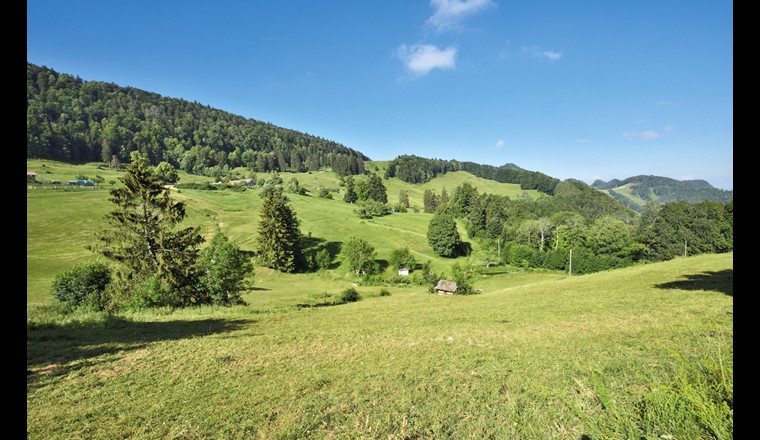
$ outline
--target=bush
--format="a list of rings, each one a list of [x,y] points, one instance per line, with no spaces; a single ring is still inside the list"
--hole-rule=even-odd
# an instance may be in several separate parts
[[[332,257],[330,253],[327,249],[323,249],[318,251],[315,258],[315,263],[319,269],[328,269],[332,263]]]
[[[385,288],[382,288],[379,293],[379,296],[390,296],[391,294],[389,290]]]
[[[52,288],[53,295],[57,301],[64,305],[65,310],[70,311],[80,306],[96,310],[103,310],[105,302],[102,293],[110,282],[111,272],[109,268],[105,263],[98,261],[76,264],[71,270],[58,275],[54,281]]]
[[[247,288],[245,280],[253,274],[253,265],[247,255],[243,252],[231,241],[222,232],[218,231],[211,240],[208,246],[200,252],[198,262],[200,271],[199,288],[210,300],[213,304],[222,305],[239,304],[243,302],[241,297],[242,291]]]
[[[323,198],[329,199],[333,199],[333,196],[328,189],[323,187],[324,188],[320,188],[318,192],[318,197]]]
[[[131,295],[127,294],[128,298],[123,305],[127,308],[133,310],[137,310],[161,306],[175,306],[176,304],[169,289],[158,275],[153,275],[139,281],[135,280],[131,285]]]
[[[351,287],[344,290],[341,294],[339,298],[340,302],[343,303],[355,302],[360,300],[360,296],[358,292],[355,288]]]

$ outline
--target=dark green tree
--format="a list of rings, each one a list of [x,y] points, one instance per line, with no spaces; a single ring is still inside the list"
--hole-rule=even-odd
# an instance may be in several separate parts
[[[121,179],[124,185],[110,190],[111,200],[118,208],[106,215],[107,226],[97,236],[98,242],[89,249],[121,264],[127,278],[136,280],[156,276],[165,283],[167,296],[157,301],[155,305],[184,305],[207,302],[205,296],[196,288],[198,247],[204,241],[197,227],[175,229],[186,218],[185,205],[173,199],[168,191],[154,175],[146,157],[141,152],[131,152],[132,161]]]
[[[281,191],[276,190],[268,193],[263,201],[260,213],[258,240],[258,260],[260,265],[284,272],[294,272],[302,267],[302,251],[300,241],[301,237],[298,220],[294,211],[290,206],[287,197],[283,195]]]
[[[384,204],[388,202],[387,194],[387,190],[380,176],[372,172],[367,179],[367,195],[368,199],[377,201]]]
[[[357,201],[357,195],[353,178],[351,175],[345,177],[346,192],[342,200],[347,203],[353,203]]]
[[[431,220],[428,227],[427,236],[428,241],[434,251],[439,255],[445,257],[455,257],[460,253],[461,247],[461,239],[454,217],[444,209],[438,209]]]
[[[238,304],[242,302],[241,293],[246,287],[245,283],[246,279],[252,276],[254,267],[249,257],[243,252],[225,235],[218,230],[206,248],[201,251],[199,258],[199,287],[210,299],[213,304],[226,305]]]
[[[435,192],[429,189],[425,189],[423,196],[423,211],[426,213],[434,213],[436,209],[440,203],[440,197],[436,196]]]

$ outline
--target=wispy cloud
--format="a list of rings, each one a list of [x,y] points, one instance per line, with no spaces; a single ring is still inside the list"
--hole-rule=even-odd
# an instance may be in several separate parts
[[[549,60],[547,61],[553,62],[557,61],[563,57],[562,53],[556,51],[550,50],[545,50],[537,46],[523,46],[521,49],[522,52],[531,56],[534,57]]]
[[[671,124],[667,124],[664,126],[664,130],[666,133],[670,133],[674,131],[675,129],[675,127]]]
[[[446,69],[455,68],[457,49],[453,47],[448,47],[445,49],[440,49],[436,46],[432,45],[413,45],[409,46],[403,44],[396,49],[397,56],[405,63],[407,68],[419,76],[425,75],[435,68]]]
[[[562,56],[562,54],[558,52],[552,51],[545,51],[541,53],[543,54],[542,55],[549,59],[551,61],[555,61],[559,60]]]
[[[491,0],[431,0],[430,5],[435,11],[433,15],[427,19],[426,23],[434,27],[440,31],[457,28],[461,20],[465,17],[486,9],[496,4]]]
[[[500,139],[496,142],[495,147],[495,148],[500,149],[504,147],[505,145],[505,141],[502,139]]]
[[[623,134],[623,137],[629,139],[638,139],[646,141],[650,141],[658,139],[661,135],[655,131],[651,130],[647,130],[640,132],[628,132]]]

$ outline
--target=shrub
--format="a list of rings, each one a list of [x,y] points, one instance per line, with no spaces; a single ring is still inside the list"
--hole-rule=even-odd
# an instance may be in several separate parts
[[[348,288],[341,292],[339,299],[341,303],[345,303],[354,302],[360,300],[360,296],[358,292],[355,288],[351,287],[352,288]]]
[[[323,198],[329,199],[333,199],[333,196],[327,188],[326,188],[323,187],[318,190],[318,197]]]
[[[105,263],[98,261],[76,264],[71,270],[58,275],[54,281],[52,288],[53,295],[57,301],[64,305],[65,309],[69,311],[81,306],[101,311],[104,307],[104,301],[102,293],[110,282],[111,272],[109,268]]]
[[[241,292],[247,287],[245,281],[253,272],[253,265],[245,253],[222,233],[218,231],[211,240],[208,246],[201,252],[198,260],[200,272],[199,285],[200,290],[208,296],[213,304],[221,305],[242,304]]]
[[[323,249],[318,251],[316,255],[315,260],[316,264],[319,269],[328,269],[332,263],[332,257],[330,253],[327,249]]]
[[[379,293],[379,296],[390,296],[391,294],[389,290],[385,288],[382,288]]]

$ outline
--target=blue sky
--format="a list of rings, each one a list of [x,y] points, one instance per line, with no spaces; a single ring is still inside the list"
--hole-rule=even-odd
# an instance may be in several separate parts
[[[401,154],[500,165],[510,163],[562,179],[575,178],[588,182],[646,174],[682,179],[704,179],[721,189],[733,189],[733,2],[720,0],[700,2],[675,0],[593,1],[422,0],[147,1],[27,1],[27,61],[86,79],[110,82],[187,100],[333,140],[360,151],[375,160],[389,160]]]

